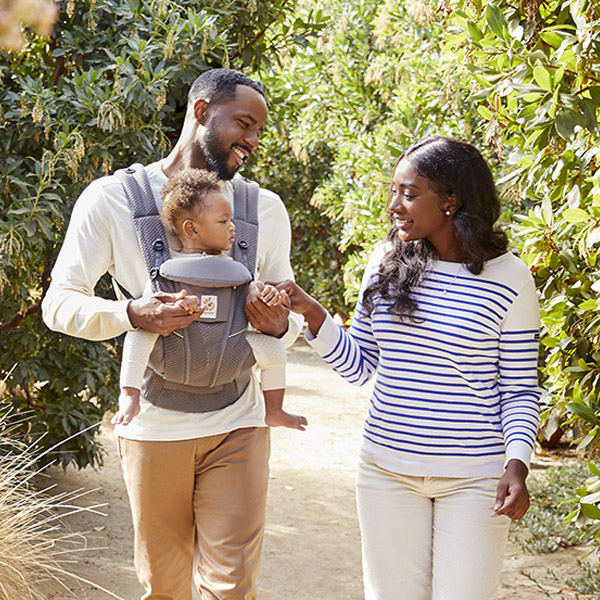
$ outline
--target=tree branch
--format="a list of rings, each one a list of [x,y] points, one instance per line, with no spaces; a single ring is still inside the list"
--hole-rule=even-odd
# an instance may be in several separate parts
[[[4,323],[0,323],[0,332],[8,331],[13,328],[18,326],[22,321],[33,314],[41,314],[41,302],[36,302],[30,306],[24,311],[17,312],[12,318],[11,320]]]
[[[50,283],[51,264],[47,253],[44,257],[44,264],[41,276],[42,296],[41,300],[31,305],[24,311],[17,312],[10,320],[4,323],[0,322],[0,332],[7,331],[18,326],[26,318],[34,314],[41,314],[41,302],[45,296]]]

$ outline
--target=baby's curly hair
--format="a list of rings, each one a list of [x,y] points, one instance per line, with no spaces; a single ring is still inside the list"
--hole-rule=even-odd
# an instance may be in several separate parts
[[[162,219],[165,226],[176,232],[176,226],[183,213],[191,213],[193,209],[203,209],[204,201],[211,192],[220,192],[219,180],[214,173],[205,170],[194,168],[187,168],[170,177],[167,183],[163,188],[161,194],[163,200]]]

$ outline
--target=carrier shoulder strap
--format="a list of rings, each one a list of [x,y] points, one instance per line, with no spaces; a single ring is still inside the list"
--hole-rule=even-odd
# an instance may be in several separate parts
[[[165,230],[162,223],[157,205],[144,166],[137,163],[125,169],[117,170],[116,174],[124,187],[130,207],[134,226],[150,279],[153,292],[163,291],[168,292],[175,292],[175,285],[160,275],[160,265],[171,257]]]
[[[236,229],[236,239],[232,251],[232,258],[245,266],[254,277],[258,239],[258,206],[259,184],[242,177],[235,177],[233,180],[234,202],[233,212]]]

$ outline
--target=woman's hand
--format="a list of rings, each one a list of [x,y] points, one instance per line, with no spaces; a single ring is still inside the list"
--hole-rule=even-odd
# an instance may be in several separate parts
[[[245,313],[251,325],[261,332],[274,337],[280,338],[287,332],[289,324],[288,319],[289,309],[281,302],[271,305],[262,300],[262,294],[266,286],[262,281],[250,282],[245,308]]]
[[[313,334],[317,334],[326,317],[327,313],[321,305],[294,282],[295,281],[287,280],[275,285],[281,294],[282,304],[294,312],[302,314],[307,322],[309,328]]]
[[[492,516],[500,515],[504,515],[516,520],[521,519],[525,514],[530,504],[529,495],[526,484],[526,478],[528,474],[528,468],[524,463],[517,459],[511,459],[507,465],[505,471],[500,480],[497,487],[496,500],[493,510]]]

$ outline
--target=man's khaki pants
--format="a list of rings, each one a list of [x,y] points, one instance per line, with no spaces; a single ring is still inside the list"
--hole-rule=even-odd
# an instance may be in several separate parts
[[[138,577],[146,591],[141,600],[191,600],[194,565],[196,561],[196,580],[202,600],[253,600],[257,599],[256,584],[260,563],[265,518],[270,442],[268,427],[239,429],[222,435],[179,441],[138,441],[119,438],[118,443],[124,477],[130,500],[135,533],[135,564]]]

